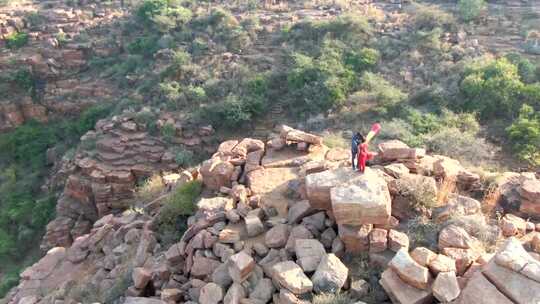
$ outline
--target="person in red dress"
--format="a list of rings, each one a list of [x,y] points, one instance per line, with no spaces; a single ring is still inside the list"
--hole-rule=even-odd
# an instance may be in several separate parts
[[[377,153],[370,152],[368,149],[368,143],[365,141],[358,146],[358,162],[357,160],[358,166],[358,171],[363,173],[365,171],[366,163],[367,161],[372,159],[376,154]]]

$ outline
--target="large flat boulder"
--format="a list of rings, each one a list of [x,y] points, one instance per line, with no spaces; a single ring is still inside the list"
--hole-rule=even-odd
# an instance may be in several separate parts
[[[369,170],[364,173],[365,178],[360,179],[347,185],[334,187],[330,190],[333,213],[337,223],[343,225],[353,225],[357,226],[365,224],[387,224],[391,214],[391,199],[386,182],[383,178]]]
[[[272,274],[272,278],[279,283],[279,285],[297,295],[304,294],[312,291],[313,287],[313,283],[304,273],[300,267],[295,263],[291,261],[286,261],[284,262],[278,263],[272,266],[271,270]]]
[[[345,185],[361,178],[362,175],[350,168],[336,168],[338,169],[329,170],[307,175],[305,179],[307,197],[313,208],[324,210],[332,210],[330,190],[336,186]]]
[[[404,143],[398,140],[391,140],[381,143],[378,147],[380,156],[383,160],[388,161],[408,159],[414,159],[423,157],[426,153],[425,149],[411,148]]]
[[[536,303],[540,302],[540,262],[534,259],[529,253],[525,251],[519,240],[515,238],[509,238],[504,245],[491,261],[483,267],[483,273],[499,290],[516,303],[520,304],[527,303]]]
[[[401,280],[399,276],[391,268],[387,268],[383,273],[379,282],[382,286],[392,301],[393,303],[422,304],[431,304],[433,301],[433,296],[429,291],[416,288],[408,284]]]
[[[468,281],[464,289],[462,290],[457,302],[459,304],[467,304],[471,303],[476,304],[510,304],[514,303],[503,294],[479,271],[476,271],[473,275]]]

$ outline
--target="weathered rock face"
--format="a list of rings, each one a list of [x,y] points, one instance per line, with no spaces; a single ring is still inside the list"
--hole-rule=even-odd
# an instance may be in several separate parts
[[[57,218],[47,226],[47,231],[42,244],[42,248],[49,248],[53,246],[69,246],[75,238],[89,232],[93,222],[108,214],[124,210],[129,207],[129,200],[133,198],[137,181],[149,177],[156,172],[176,170],[180,167],[175,162],[174,155],[169,151],[165,142],[158,138],[150,135],[145,124],[137,123],[131,113],[108,120],[101,120],[96,123],[96,131],[90,131],[81,138],[82,142],[95,142],[95,151],[79,150],[74,162],[76,166],[75,170],[67,179],[64,191],[57,203],[56,214]],[[191,173],[187,172],[190,177],[184,180],[192,180]]]
[[[138,293],[148,285],[162,281],[169,281],[169,271],[160,267],[159,259],[151,255],[158,244],[153,234],[148,228],[151,220],[147,217],[138,215],[132,212],[126,212],[121,216],[115,217],[111,216],[105,217],[94,225],[90,233],[77,238],[70,248],[56,247],[48,251],[46,255],[35,264],[24,271],[21,275],[21,282],[10,294],[7,299],[9,303],[20,303],[21,298],[34,297],[42,303],[54,303],[54,299],[71,299],[72,295],[67,293],[70,289],[58,288],[67,284],[75,288],[92,289],[96,296],[103,295],[110,291],[115,281],[126,280],[133,283],[132,290]],[[131,299],[129,303],[163,303],[162,301],[145,298],[138,299]],[[132,275],[128,274],[132,269]]]
[[[386,224],[390,218],[391,210],[391,200],[386,181],[370,170],[367,170],[362,176],[348,186],[338,186],[331,189],[331,195],[332,209],[337,223],[341,225],[350,225],[359,226],[365,224]]]

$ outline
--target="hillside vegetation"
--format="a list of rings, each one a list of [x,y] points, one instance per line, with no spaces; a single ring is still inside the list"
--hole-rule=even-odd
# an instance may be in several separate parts
[[[117,29],[108,39],[123,51],[112,55],[93,55],[82,76],[105,80],[118,90],[113,103],[105,103],[82,111],[78,117],[51,119],[49,123],[30,121],[0,136],[0,252],[2,277],[1,294],[16,283],[21,267],[31,261],[20,252],[35,251],[45,226],[54,216],[57,188],[42,187],[54,169],[47,160],[47,150],[53,148],[58,157],[68,161],[83,134],[93,128],[98,119],[146,107],[183,115],[200,124],[210,124],[225,135],[229,132],[250,133],[259,126],[270,127],[276,119],[304,124],[309,128],[332,131],[357,130],[365,132],[372,122],[381,121],[383,126],[379,139],[399,139],[414,147],[426,147],[430,153],[448,155],[470,165],[493,167],[504,169],[522,167],[538,168],[540,164],[540,66],[538,54],[521,49],[493,54],[480,46],[472,47],[467,36],[486,26],[487,4],[481,0],[460,0],[455,7],[439,6],[423,2],[407,5],[401,10],[359,5],[348,1],[337,1],[316,5],[312,2],[290,3],[288,7],[269,8],[257,1],[246,1],[217,3],[189,0],[144,0],[127,7],[126,17],[103,26]],[[29,70],[22,68],[13,73],[0,75],[0,96],[28,96],[38,101],[38,81]],[[5,51],[20,52],[31,38],[24,31],[5,37]],[[173,220],[163,219],[166,231],[179,227]],[[141,118],[149,120],[149,130],[156,131],[153,117]],[[532,31],[523,24],[523,35],[530,39]],[[40,20],[38,13],[27,17],[29,22]],[[190,191],[198,195],[200,191],[195,184]],[[168,130],[165,126],[160,133],[166,138]],[[61,43],[67,38],[60,35],[57,40]],[[526,20],[539,19],[538,14]]]

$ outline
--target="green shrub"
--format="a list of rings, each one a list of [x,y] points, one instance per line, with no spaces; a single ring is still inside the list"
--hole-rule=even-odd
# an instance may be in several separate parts
[[[32,91],[34,87],[34,79],[32,74],[29,70],[25,69],[19,69],[10,77],[13,82],[17,85],[17,87],[24,91],[28,92],[32,92]]]
[[[158,220],[158,231],[164,244],[171,244],[177,241],[181,238],[183,232],[187,227],[186,223],[187,217],[193,214],[195,210],[195,204],[202,191],[202,183],[199,181],[191,181],[174,189],[174,191],[166,201],[159,213]]]
[[[346,100],[348,95],[355,88],[357,77],[355,71],[345,63],[345,46],[340,41],[334,40],[324,40],[319,57],[312,57],[299,53],[292,54],[292,65],[287,75],[288,93],[288,99],[293,107],[301,113],[305,114],[312,113],[319,113],[343,105]]]
[[[38,12],[30,12],[25,15],[25,20],[29,27],[31,28],[35,28],[43,24],[44,24],[46,18]]]
[[[483,138],[478,138],[474,132],[464,132],[456,128],[444,128],[432,134],[426,135],[423,140],[428,150],[432,153],[441,154],[459,160],[464,163],[472,165],[479,165],[484,161],[488,161],[492,159],[494,154],[494,147],[486,142]]]
[[[19,283],[19,270],[13,270],[9,272],[3,272],[2,277],[2,279],[0,283],[0,297],[4,297],[9,291]]]
[[[540,81],[540,75],[537,75],[537,72],[540,68],[531,62],[531,61],[517,53],[510,53],[505,56],[512,64],[516,65],[518,69],[518,73],[520,77],[523,82],[528,84]]]
[[[485,8],[486,4],[484,0],[459,0],[458,3],[458,11],[460,16],[462,20],[467,21],[467,22],[476,19]]]
[[[144,37],[139,37],[129,44],[128,43],[127,49],[130,54],[142,55],[146,57],[149,57],[159,50],[158,40],[158,36],[142,36]]]
[[[375,67],[380,58],[380,54],[377,50],[369,48],[363,48],[357,52],[353,51],[346,55],[346,64],[351,66],[356,72],[360,72],[371,69]]]
[[[368,98],[373,100],[377,102],[377,106],[376,110],[379,112],[384,113],[396,106],[407,98],[407,94],[402,92],[401,90],[395,87],[381,76],[370,72],[365,72],[360,79],[361,87],[368,95]]]
[[[317,56],[320,50],[317,46],[323,45],[323,41],[331,39],[339,40],[356,49],[366,46],[370,41],[373,31],[367,19],[362,16],[355,14],[347,14],[328,20],[308,20],[297,23],[291,28],[283,33],[283,39],[288,42],[294,45],[296,49],[311,55]]]
[[[175,158],[175,162],[179,165],[184,167],[188,167],[192,165],[194,161],[194,153],[188,150],[180,150],[176,152]]]
[[[453,17],[449,14],[440,9],[434,5],[427,5],[416,3],[414,3],[410,10],[410,14],[412,15],[412,22],[415,30],[430,31],[436,28],[447,28],[453,25],[455,21]]]
[[[28,43],[29,39],[29,37],[27,33],[20,32],[16,32],[9,35],[5,38],[6,47],[12,49],[16,49],[20,48],[24,46]]]
[[[158,14],[153,16],[152,20],[160,32],[166,33],[174,29],[182,28],[189,23],[192,17],[192,12],[190,9],[182,7],[167,7]]]
[[[229,95],[223,102],[202,108],[200,114],[203,119],[210,121],[212,125],[227,127],[237,127],[250,121],[252,117],[252,114],[246,106],[246,105],[237,95]]]
[[[166,8],[168,4],[168,0],[145,0],[137,9],[135,13],[137,17],[147,24],[152,24],[152,18],[162,12]]]
[[[161,131],[161,137],[162,135],[164,139],[169,142],[172,142],[176,136],[176,129],[174,125],[170,123],[166,123],[166,124],[162,126]]]
[[[509,138],[512,142],[514,150],[518,153],[519,158],[528,162],[533,165],[540,165],[540,115],[531,106],[524,104],[521,108],[518,117],[507,130]]]
[[[461,108],[468,111],[478,111],[484,119],[496,115],[500,115],[504,117],[509,117],[519,109],[520,103],[519,98],[524,86],[520,79],[517,67],[511,63],[505,58],[501,58],[484,64],[476,65],[468,67],[460,84],[460,91],[464,99],[460,104]]]

